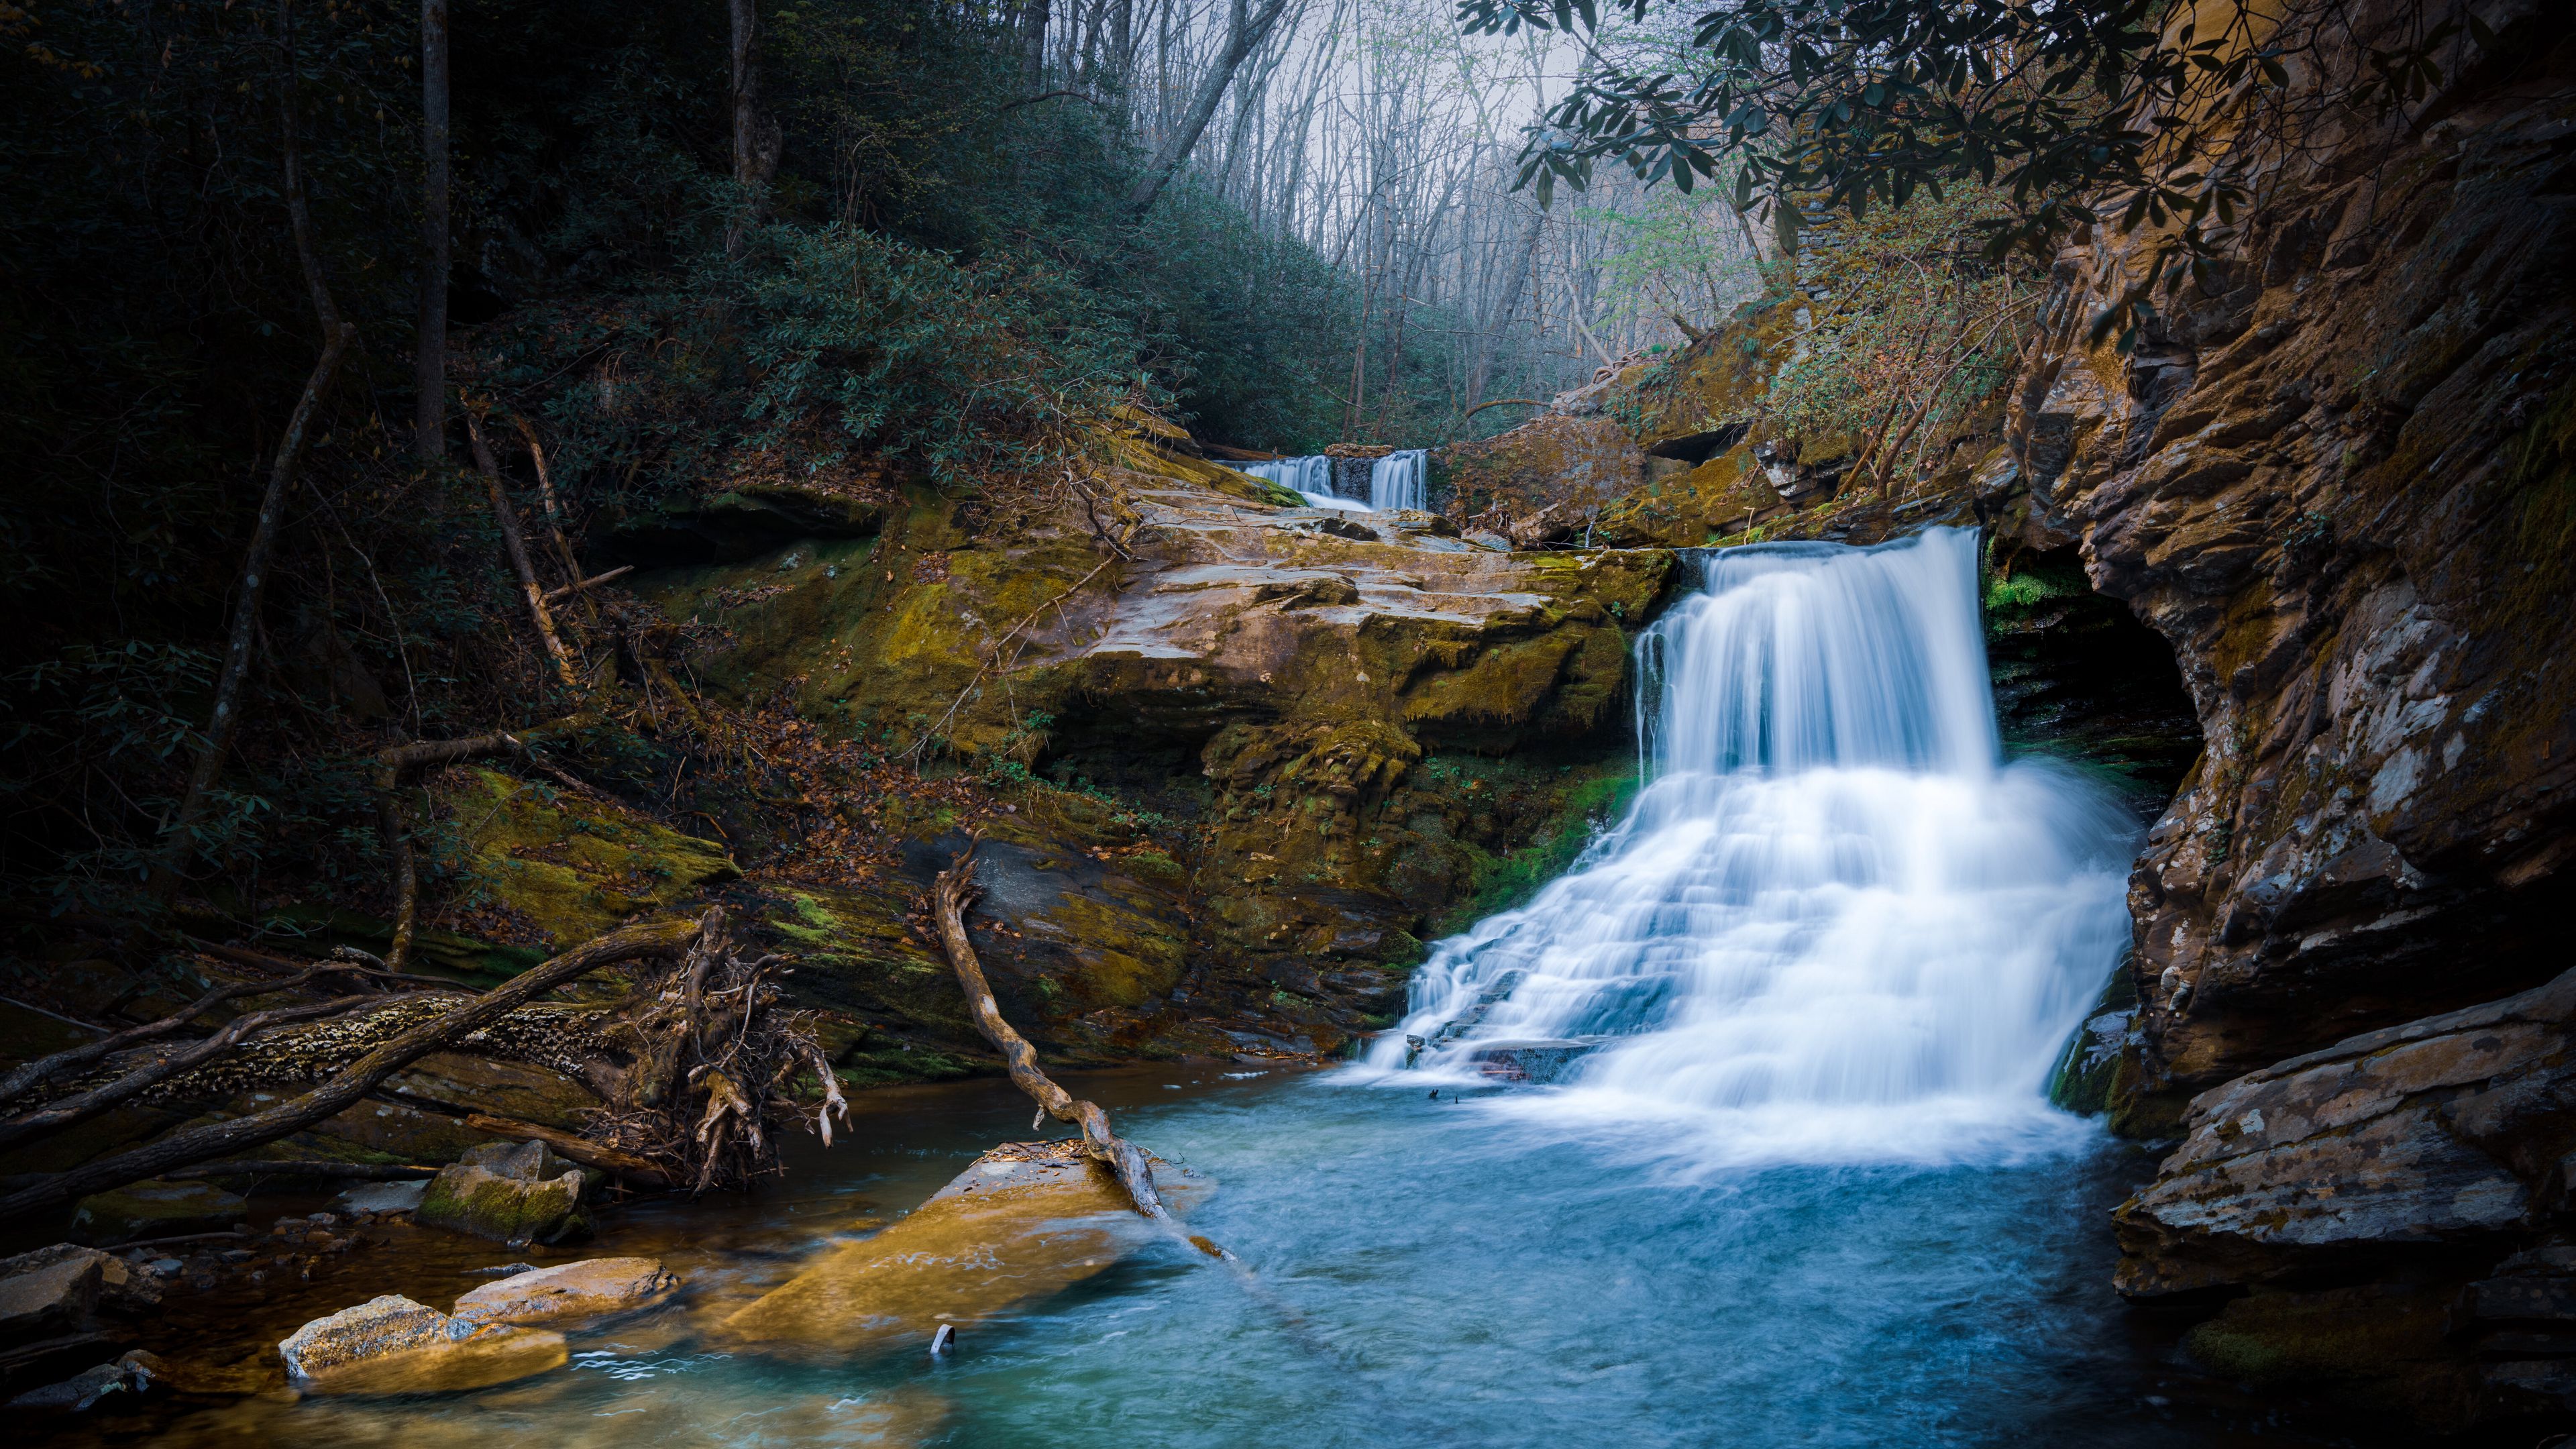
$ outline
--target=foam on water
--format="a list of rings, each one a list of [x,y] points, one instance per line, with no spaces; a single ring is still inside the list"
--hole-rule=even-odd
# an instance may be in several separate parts
[[[1530,903],[1438,944],[1414,982],[1411,1014],[1371,1051],[1372,1066],[1467,1074],[1480,1047],[1530,1039],[1596,1041],[1562,1088],[1497,1098],[1499,1111],[1633,1138],[1641,1152],[1684,1163],[1991,1160],[2075,1140],[2083,1129],[2045,1103],[2046,1076],[2127,941],[2123,877],[2135,830],[2108,797],[2062,767],[2000,761],[1976,600],[1975,534],[1939,528],[1900,545],[1867,550],[1821,545],[1755,547],[1711,556],[1704,585],[1640,639],[1640,751],[1646,785],[1625,818]]]

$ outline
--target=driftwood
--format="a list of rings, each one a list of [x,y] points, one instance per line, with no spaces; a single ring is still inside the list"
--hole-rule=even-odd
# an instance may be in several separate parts
[[[1105,1111],[1089,1101],[1074,1099],[1042,1072],[1034,1048],[1002,1017],[964,925],[963,912],[980,892],[974,881],[973,840],[935,881],[933,903],[941,940],[966,997],[978,1030],[1003,1054],[1011,1080],[1034,1099],[1043,1113],[1056,1120],[1079,1125],[1092,1154],[1111,1168],[1139,1213],[1178,1232],[1178,1226],[1157,1191],[1147,1155],[1114,1132]]]
[[[172,1169],[159,1174],[163,1180],[217,1180],[265,1177],[294,1177],[360,1181],[399,1181],[422,1180],[437,1176],[437,1167],[403,1164],[375,1164],[320,1160],[250,1160]]]
[[[138,1044],[168,1034],[225,1002],[241,996],[265,994],[299,985],[312,973],[307,972],[287,981],[254,981],[219,986],[187,1007],[160,1019],[111,1034],[95,1041],[22,1064],[0,1079],[0,1102],[10,1101],[58,1076]]]
[[[264,1145],[346,1110],[403,1067],[499,1020],[522,1005],[593,970],[640,957],[683,950],[697,941],[705,927],[696,920],[626,926],[564,953],[375,1048],[302,1095],[241,1118],[183,1130],[56,1175],[46,1181],[0,1196],[0,1221],[63,1207],[90,1194]]]

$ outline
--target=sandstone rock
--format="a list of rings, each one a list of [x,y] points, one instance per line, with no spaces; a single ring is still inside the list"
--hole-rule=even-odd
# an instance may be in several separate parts
[[[1108,1171],[1082,1153],[1078,1142],[1008,1145],[985,1155],[915,1211],[869,1239],[827,1249],[793,1279],[732,1315],[720,1326],[723,1337],[773,1351],[837,1357],[926,1341],[940,1323],[966,1325],[1021,1301],[1047,1295],[1104,1270],[1152,1234]],[[1183,1204],[1210,1185],[1189,1171],[1156,1161],[1156,1180],[1168,1200]]]
[[[2115,1212],[2123,1251],[2116,1282],[2132,1296],[2155,1296],[2319,1272],[2362,1256],[2379,1269],[2394,1267],[2394,1254],[2510,1234],[2569,1209],[2566,1163],[2576,1144],[2576,1049],[2571,1049],[2570,1022],[2576,1015],[2576,970],[2542,987],[2501,1001],[2360,1036],[2251,1074],[2194,1099],[2185,1120],[2190,1133],[2151,1185]]]
[[[588,1231],[589,1223],[581,1208],[584,1182],[582,1171],[555,1155],[544,1143],[533,1141],[515,1146],[495,1144],[471,1150],[464,1159],[441,1170],[427,1190],[415,1217],[421,1223],[518,1245],[533,1242],[556,1242]]]
[[[72,1236],[98,1246],[111,1246],[131,1241],[221,1230],[243,1219],[247,1212],[246,1200],[203,1181],[168,1182],[152,1180],[84,1198],[77,1204],[71,1222]]]
[[[462,1341],[445,1340],[398,1349],[317,1371],[297,1383],[306,1393],[384,1395],[461,1392],[507,1383],[562,1367],[569,1359],[564,1335],[548,1330],[499,1326]]]
[[[277,1347],[289,1377],[299,1381],[400,1351],[428,1347],[443,1347],[450,1341],[448,1316],[404,1296],[389,1294],[304,1324]]]
[[[651,1306],[667,1300],[679,1288],[679,1280],[657,1260],[646,1258],[599,1258],[515,1274],[462,1295],[455,1303],[450,1336],[463,1340],[500,1325],[526,1325],[596,1317]]]

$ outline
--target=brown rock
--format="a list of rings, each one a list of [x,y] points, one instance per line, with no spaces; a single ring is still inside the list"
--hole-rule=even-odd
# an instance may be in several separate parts
[[[451,1336],[463,1340],[500,1325],[526,1325],[596,1317],[649,1306],[667,1300],[681,1284],[657,1259],[602,1257],[516,1274],[468,1292],[455,1302]]]
[[[403,1296],[388,1294],[305,1324],[277,1346],[290,1380],[300,1381],[405,1350],[445,1345],[450,1341],[448,1316]]]

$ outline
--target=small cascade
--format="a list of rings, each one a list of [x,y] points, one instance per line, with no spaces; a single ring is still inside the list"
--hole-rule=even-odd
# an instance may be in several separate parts
[[[1427,494],[1426,485],[1427,449],[1400,450],[1375,460],[1371,466],[1369,507],[1375,511],[1420,510],[1426,506]]]
[[[1423,508],[1426,502],[1427,450],[1400,450],[1370,462],[1368,498],[1364,501],[1339,494],[1334,485],[1336,459],[1322,454],[1228,465],[1241,471],[1293,489],[1312,507],[1354,511],[1386,511]]]
[[[1520,1098],[1510,1110],[1653,1129],[1706,1161],[1928,1160],[1989,1153],[2067,1130],[2043,1100],[2048,1071],[2126,945],[2125,868],[2135,829],[2103,792],[2048,762],[2002,764],[1985,668],[1973,531],[1937,529],[1901,544],[1866,550],[1814,544],[1749,547],[1709,556],[1704,585],[1640,638],[1638,707],[1644,787],[1627,816],[1529,904],[1438,943],[1414,982],[1410,1016],[1373,1048],[1372,1063],[1470,1074],[1549,1052],[1584,1052],[1551,1075],[1564,1089]]]

